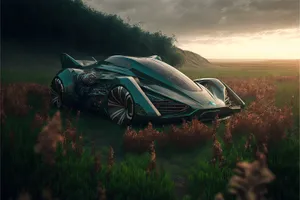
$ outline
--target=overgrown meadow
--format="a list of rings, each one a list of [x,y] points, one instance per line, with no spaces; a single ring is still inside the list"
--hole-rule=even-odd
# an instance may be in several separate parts
[[[225,121],[215,121],[211,124],[203,124],[196,119],[181,124],[161,126],[150,124],[146,127],[117,127],[105,118],[80,111],[65,109],[58,111],[52,108],[49,103],[50,99],[48,84],[53,76],[52,69],[48,73],[36,71],[21,70],[2,70],[1,99],[2,174],[1,195],[3,199],[109,199],[141,199],[145,200],[166,199],[204,200],[221,199],[264,199],[299,199],[299,67],[290,61],[279,65],[272,62],[247,64],[242,63],[228,64],[219,63],[222,67],[210,69],[180,69],[192,78],[207,77],[217,77],[224,81],[236,91],[247,103],[246,109]]]

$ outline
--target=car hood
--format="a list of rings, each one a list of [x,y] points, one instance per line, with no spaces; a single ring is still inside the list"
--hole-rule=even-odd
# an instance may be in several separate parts
[[[117,66],[118,70],[122,69],[126,71],[131,73],[140,80],[140,84],[144,89],[173,100],[183,103],[192,107],[196,109],[197,108],[205,109],[223,107],[225,106],[224,102],[217,98],[213,95],[203,86],[196,83],[189,78],[181,72],[175,68],[161,61],[151,58],[141,58],[125,56],[112,56],[104,60],[107,62]]]
[[[156,59],[152,58],[143,57],[143,58],[123,56],[112,56],[105,60],[105,61],[119,67],[119,69],[123,68],[128,70],[138,78],[146,80],[155,84],[159,84],[166,85],[175,89],[181,90],[182,89],[190,91],[198,91],[199,87],[188,77],[177,69],[171,66],[166,63]]]

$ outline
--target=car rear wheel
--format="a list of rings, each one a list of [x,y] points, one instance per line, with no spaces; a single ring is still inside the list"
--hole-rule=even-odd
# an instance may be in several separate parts
[[[56,107],[56,108],[61,109],[63,105],[62,99],[63,87],[62,81],[57,77],[53,79],[51,89],[51,104]]]
[[[134,114],[134,102],[132,96],[126,88],[122,86],[118,86],[116,87],[115,87],[110,91],[108,95],[108,99],[107,112],[111,120],[115,122],[120,125],[123,125],[128,124],[132,121]]]

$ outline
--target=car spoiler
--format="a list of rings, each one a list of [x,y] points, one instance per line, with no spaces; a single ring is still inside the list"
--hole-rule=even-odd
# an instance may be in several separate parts
[[[93,56],[92,59],[94,60],[76,60],[72,57],[66,53],[62,53],[60,57],[62,69],[69,68],[81,68],[92,65],[98,62]]]

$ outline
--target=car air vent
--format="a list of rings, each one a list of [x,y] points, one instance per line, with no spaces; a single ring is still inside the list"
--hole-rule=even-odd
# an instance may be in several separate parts
[[[186,111],[188,108],[188,106],[184,104],[168,100],[155,100],[157,101],[152,101],[153,104],[158,110],[162,115],[168,114],[172,114],[179,113]]]
[[[145,93],[149,99],[159,112],[163,115],[180,113],[185,112],[189,107],[189,106],[182,103],[171,100],[148,91]]]

